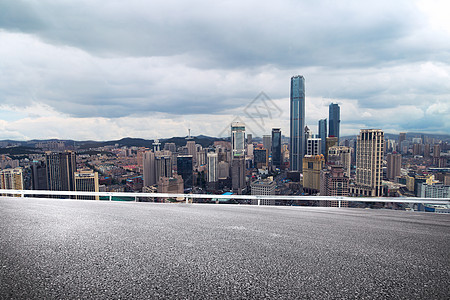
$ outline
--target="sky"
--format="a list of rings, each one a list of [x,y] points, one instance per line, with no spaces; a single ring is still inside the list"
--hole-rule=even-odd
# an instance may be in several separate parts
[[[0,5],[0,139],[28,140],[53,138],[83,140],[108,140],[132,137],[152,139],[186,135],[190,128],[192,135],[227,136],[232,121],[246,122],[248,132],[258,136],[270,133],[272,128],[281,128],[283,134],[289,137],[289,99],[290,77],[303,74],[306,84],[306,123],[316,134],[318,119],[328,118],[328,104],[337,102],[341,108],[341,135],[353,135],[363,128],[377,128],[389,133],[414,132],[450,134],[450,1],[390,1],[212,1],[130,0],[126,1],[68,0],[1,0]]]

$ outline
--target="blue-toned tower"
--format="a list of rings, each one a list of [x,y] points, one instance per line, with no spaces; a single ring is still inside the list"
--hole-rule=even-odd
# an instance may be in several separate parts
[[[290,163],[290,171],[302,171],[305,140],[304,136],[305,118],[305,77],[299,75],[291,77],[290,92]]]
[[[340,108],[338,104],[331,103],[329,106],[329,137],[333,136],[338,138],[338,142],[339,144],[340,130]]]

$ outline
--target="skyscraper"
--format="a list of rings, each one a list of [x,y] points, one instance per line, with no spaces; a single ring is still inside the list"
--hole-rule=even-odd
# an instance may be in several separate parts
[[[378,129],[361,129],[360,133],[357,139],[356,164],[356,185],[354,193],[358,195],[375,197],[382,196],[382,173],[384,146],[384,134],[382,130]]]
[[[218,180],[218,154],[213,152],[208,152],[207,155],[208,175],[208,182],[217,182]]]
[[[278,128],[273,128],[272,131],[272,165],[276,168],[281,168],[282,163],[281,150],[281,130]]]
[[[388,154],[387,157],[387,178],[390,180],[394,180],[396,176],[400,176],[401,167],[402,155],[400,154]]]
[[[299,75],[291,77],[290,94],[290,167],[291,171],[302,171],[304,150],[305,141],[304,137],[305,117],[305,77]]]
[[[318,132],[319,137],[321,140],[321,154],[326,155],[326,147],[327,129],[327,119],[321,119],[318,124],[318,128],[319,134]]]
[[[269,155],[271,154],[272,144],[272,139],[271,135],[263,135],[263,144],[264,148],[268,150]]]
[[[243,123],[237,122],[233,122],[231,126],[231,135],[232,151],[232,155],[233,157],[237,156],[241,156],[244,155],[245,149],[245,124]]]
[[[184,188],[192,188],[193,186],[193,160],[192,155],[179,155],[177,158],[177,173],[182,176],[184,183]]]
[[[76,172],[76,156],[75,152],[71,151],[66,151],[61,153],[55,152],[46,152],[45,158],[46,162],[48,189],[54,191],[75,191],[74,173]]]
[[[156,184],[157,183],[156,179],[155,168],[155,153],[151,151],[145,151],[143,155],[143,185],[146,186],[151,186]]]
[[[329,106],[329,136],[333,136],[338,138],[338,142],[339,142],[340,132],[340,108],[338,104],[331,103]]]

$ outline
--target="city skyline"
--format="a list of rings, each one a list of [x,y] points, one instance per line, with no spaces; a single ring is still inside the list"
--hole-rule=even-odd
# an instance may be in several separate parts
[[[357,135],[360,128],[380,128],[389,133],[407,132],[450,133],[450,90],[448,54],[450,47],[450,23],[445,13],[449,5],[443,1],[407,1],[370,3],[348,3],[344,5],[316,2],[279,2],[275,4],[249,3],[167,3],[155,1],[151,3],[135,2],[102,4],[97,3],[57,2],[26,3],[21,1],[3,1],[0,5],[0,37],[4,42],[0,52],[0,139],[32,140],[39,139],[111,140],[129,136],[150,139],[173,136],[184,136],[190,127],[194,133],[217,137],[237,116],[256,132],[244,110],[260,92],[264,91],[281,111],[280,117],[264,119],[265,135],[273,128],[280,128],[283,133],[289,133],[289,78],[300,73],[307,79],[305,124],[317,134],[317,121],[328,117],[328,104],[337,103],[341,108],[341,136]],[[296,22],[299,13],[304,22]]]

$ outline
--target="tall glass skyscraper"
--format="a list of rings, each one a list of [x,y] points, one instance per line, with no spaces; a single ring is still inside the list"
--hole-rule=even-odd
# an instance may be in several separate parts
[[[340,132],[340,108],[338,104],[331,103],[329,106],[329,137],[333,136],[338,138],[338,142],[339,142]]]
[[[290,167],[291,171],[302,171],[305,140],[304,136],[305,118],[305,77],[298,75],[291,77],[290,94]]]
[[[273,166],[277,168],[281,168],[282,161],[281,154],[281,130],[278,128],[273,128],[272,131],[272,162]]]
[[[232,151],[233,157],[238,156],[243,156],[245,153],[245,123],[233,122],[231,125],[231,135]]]
[[[318,128],[319,134],[318,132],[319,137],[321,140],[321,155],[322,153],[325,157],[326,146],[327,128],[327,119],[321,119],[318,124]]]

